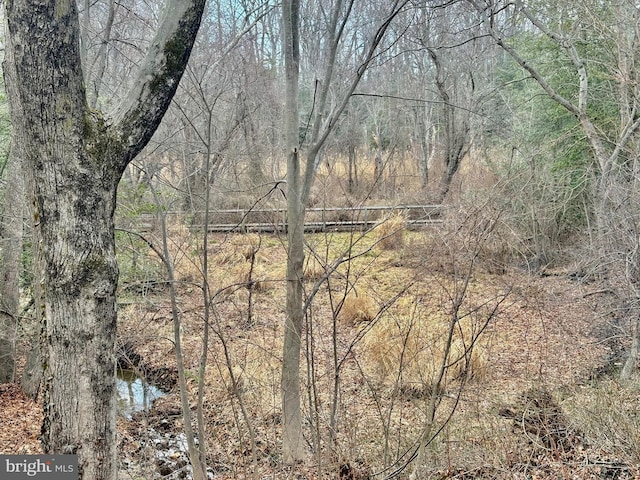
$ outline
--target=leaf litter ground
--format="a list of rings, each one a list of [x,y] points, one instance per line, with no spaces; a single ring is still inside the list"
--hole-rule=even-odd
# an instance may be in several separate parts
[[[284,306],[285,241],[277,237],[212,236],[209,278],[214,296],[204,405],[208,436],[208,463],[217,478],[366,478],[388,467],[391,471],[402,465],[403,453],[412,451],[424,424],[429,380],[425,358],[438,349],[405,346],[406,365],[400,370],[390,344],[410,328],[423,328],[424,336],[450,314],[452,301],[464,283],[464,265],[425,245],[423,234],[413,233],[394,249],[379,249],[370,238],[360,239],[351,250],[354,260],[342,263],[317,292],[310,311],[306,339],[313,339],[304,353],[315,358],[312,371],[305,371],[305,417],[315,426],[307,441],[320,454],[292,470],[280,466],[279,370]],[[455,399],[460,381],[452,378],[441,393],[436,425],[445,427],[431,446],[424,478],[633,478],[633,448],[619,459],[620,443],[603,441],[586,411],[600,395],[598,377],[615,353],[604,337],[611,332],[610,319],[596,314],[593,303],[596,285],[576,282],[564,271],[538,277],[516,269],[494,274],[480,264],[471,276],[463,309],[478,326],[504,292],[509,293],[482,335],[479,371],[466,383],[458,403]],[[150,412],[136,416],[133,421],[118,420],[121,458],[127,459],[120,478],[160,476],[156,448],[173,449],[175,471],[181,468],[179,447],[151,438],[150,430],[175,440],[182,426],[177,392],[170,306],[165,292],[157,291],[147,296],[124,299],[119,322],[121,351],[133,352],[143,373],[170,391]],[[197,258],[178,254],[179,296],[188,387],[194,402],[203,327]],[[39,453],[40,405],[26,398],[15,385],[0,386],[0,406],[3,413],[0,453]],[[501,414],[507,407],[525,419],[527,391],[550,391],[555,405],[567,411],[564,429],[582,433],[573,445],[553,448],[518,425],[518,421]],[[306,293],[313,292],[314,283],[353,242],[347,234],[310,236],[307,271]],[[349,318],[335,312],[338,304],[349,297],[369,298],[369,316]],[[336,430],[330,430],[331,402],[337,401]],[[339,395],[334,397],[336,363],[340,370]],[[455,403],[458,407],[450,422],[443,425]],[[624,389],[617,397],[634,396],[634,390]],[[539,431],[550,427],[540,420]]]

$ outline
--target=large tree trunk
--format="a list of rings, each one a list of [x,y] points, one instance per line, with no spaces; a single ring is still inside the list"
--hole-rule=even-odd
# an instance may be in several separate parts
[[[32,172],[35,198],[33,217],[37,236],[41,241],[44,272],[36,272],[36,281],[43,281],[44,330],[44,403],[43,446],[47,453],[78,453],[81,478],[114,478],[116,461],[114,385],[115,381],[115,361],[114,356],[116,325],[115,294],[118,273],[114,249],[113,218],[116,188],[121,171],[110,167],[102,157],[104,153],[93,148],[96,141],[87,125],[92,120],[87,117],[77,38],[78,29],[73,27],[75,10],[39,11],[14,2],[14,9],[9,9],[11,22],[14,49],[22,116],[13,120],[17,129],[22,127],[26,141],[25,166]],[[28,27],[31,33],[42,30],[38,25],[49,25],[48,38],[41,37],[35,44],[19,38]],[[56,58],[53,66],[48,58]]]
[[[116,479],[115,380],[116,289],[118,273],[114,248],[114,214],[117,184],[126,166],[147,143],[156,129],[174,94],[190,53],[204,7],[204,0],[175,0],[167,3],[167,11],[130,92],[112,122],[105,122],[100,113],[87,108],[79,47],[79,26],[75,2],[64,0],[35,1],[14,0],[5,4],[15,66],[17,107],[11,109],[13,125],[24,135],[25,165],[33,182],[35,238],[40,238],[43,271],[35,271],[36,282],[42,282],[44,391],[43,445],[46,453],[78,453],[80,478],[85,479]]]
[[[44,344],[49,346],[45,358],[45,418],[43,443],[47,452],[78,453],[84,478],[110,478],[115,462],[115,409],[114,405],[116,312],[115,295],[118,273],[115,255],[113,218],[116,186],[120,175],[103,175],[98,171],[87,168],[89,162],[97,160],[77,152],[75,166],[68,162],[61,168],[56,163],[38,172],[36,196],[40,199],[38,209],[45,267],[47,274],[44,297],[46,322]],[[70,169],[76,170],[71,175],[75,180],[62,187],[56,180]]]

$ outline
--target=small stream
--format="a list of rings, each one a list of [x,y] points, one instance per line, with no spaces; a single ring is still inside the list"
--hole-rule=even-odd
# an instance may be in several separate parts
[[[186,436],[181,432],[172,432],[171,423],[166,417],[153,426],[147,425],[136,440],[140,446],[140,458],[126,457],[121,459],[120,472],[122,478],[134,478],[151,474],[151,478],[161,478],[165,480],[187,480],[192,478],[192,470],[188,460]],[[119,368],[117,372],[117,402],[118,414],[130,421],[136,413],[147,411],[151,409],[155,400],[166,395],[162,390],[144,380],[133,370]],[[151,464],[141,464],[141,458],[152,459]],[[208,469],[208,478],[213,479],[213,471]]]
[[[116,382],[117,392],[117,403],[118,413],[124,417],[130,420],[135,413],[149,410],[155,400],[165,395],[160,389],[146,382],[132,370],[118,369]]]

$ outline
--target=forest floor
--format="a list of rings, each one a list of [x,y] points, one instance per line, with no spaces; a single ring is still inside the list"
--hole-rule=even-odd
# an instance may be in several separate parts
[[[344,250],[354,259],[340,265],[327,284],[318,289],[306,329],[305,358],[314,357],[313,371],[305,367],[303,400],[309,461],[289,469],[280,464],[279,376],[284,305],[284,266],[286,255],[282,239],[274,236],[211,236],[209,276],[213,293],[204,405],[209,469],[215,478],[374,478],[407,477],[415,466],[406,463],[427,423],[426,412],[437,366],[442,362],[441,334],[458,303],[458,345],[478,336],[474,351],[463,352],[464,367],[452,367],[438,391],[438,406],[432,431],[440,433],[429,445],[418,478],[575,479],[640,478],[640,381],[621,385],[614,379],[626,341],[624,317],[603,313],[611,299],[606,284],[585,280],[571,262],[534,274],[523,269],[498,267],[485,250],[449,248],[430,234],[413,232],[382,249],[375,239],[355,239],[344,234],[310,236],[307,288],[312,293],[315,282]],[[145,283],[145,292],[132,290],[123,284],[119,324],[119,354],[168,393],[149,411],[118,420],[122,479],[186,476],[183,430],[176,376],[171,310],[166,285]],[[198,366],[202,349],[203,313],[196,246],[187,239],[172,244],[180,286],[178,291],[188,388],[194,409]],[[15,385],[0,386],[0,454],[37,454],[42,406],[26,398]],[[333,395],[336,377],[339,395]],[[342,312],[336,307],[345,298]]]

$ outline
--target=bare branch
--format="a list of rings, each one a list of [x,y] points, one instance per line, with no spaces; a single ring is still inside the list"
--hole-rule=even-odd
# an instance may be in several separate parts
[[[132,88],[114,115],[113,127],[115,135],[121,143],[124,159],[118,167],[122,169],[138,154],[154,133],[169,105],[184,71],[199,27],[206,0],[172,0],[167,6],[156,35],[139,70]]]

